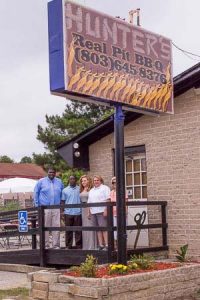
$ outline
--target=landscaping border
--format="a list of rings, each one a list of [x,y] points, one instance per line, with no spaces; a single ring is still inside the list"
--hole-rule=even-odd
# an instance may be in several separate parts
[[[182,297],[189,297],[200,290],[200,264],[196,263],[192,263],[188,264],[184,264],[181,266],[174,269],[169,269],[158,271],[154,271],[134,274],[112,278],[93,278],[75,277],[64,275],[60,272],[41,271],[28,274],[28,277],[31,282],[31,288],[30,295],[33,299],[64,300],[62,299],[73,300],[86,300],[97,299],[102,300],[106,299],[113,300],[131,300],[135,299],[140,300],[167,300],[178,299]]]

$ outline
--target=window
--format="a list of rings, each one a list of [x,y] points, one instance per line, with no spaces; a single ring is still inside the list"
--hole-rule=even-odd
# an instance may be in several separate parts
[[[147,179],[146,160],[145,153],[136,153],[134,154],[130,154],[127,156],[125,156],[125,173],[126,187],[129,199],[140,200],[146,200],[147,198]]]

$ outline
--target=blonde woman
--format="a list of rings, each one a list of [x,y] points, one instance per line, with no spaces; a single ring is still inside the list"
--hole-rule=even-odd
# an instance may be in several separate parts
[[[87,203],[88,201],[88,197],[90,189],[91,191],[92,185],[92,181],[90,177],[86,175],[82,175],[80,179],[80,197],[81,203]],[[96,241],[96,232],[90,231],[82,231],[83,246],[82,249],[85,250],[92,250],[96,249],[97,244]],[[89,219],[88,218],[88,208],[82,208],[82,226],[92,226],[91,220]]]

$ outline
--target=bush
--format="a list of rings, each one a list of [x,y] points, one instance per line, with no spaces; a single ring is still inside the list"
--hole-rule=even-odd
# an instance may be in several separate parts
[[[135,269],[139,268],[140,269],[145,269],[143,270],[151,268],[154,262],[154,258],[152,256],[142,255],[133,255],[132,257],[131,255],[129,267],[131,269]]]
[[[97,267],[97,259],[91,255],[87,255],[85,262],[81,264],[79,268],[80,274],[81,276],[88,277],[96,277]]]

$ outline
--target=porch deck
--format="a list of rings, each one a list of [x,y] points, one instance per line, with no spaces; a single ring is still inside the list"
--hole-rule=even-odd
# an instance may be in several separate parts
[[[113,226],[113,203],[107,203],[108,213],[108,222],[107,227],[84,227],[80,226],[68,227],[70,226],[54,227],[48,228],[44,226],[44,212],[47,207],[31,208],[27,209],[29,226],[28,232],[19,232],[16,221],[17,219],[18,211],[4,212],[0,213],[0,224],[5,224],[3,223],[6,219],[6,224],[12,224],[15,222],[12,230],[5,231],[7,230],[0,231],[0,263],[8,263],[34,265],[47,266],[80,265],[85,259],[88,254],[97,258],[99,264],[110,263],[117,260],[117,252],[114,248],[114,232],[117,228]],[[158,208],[160,209],[155,209],[154,214],[161,214],[156,219],[161,221],[156,223],[144,224],[140,218],[134,218],[133,224],[127,226],[127,230],[136,231],[136,235],[134,247],[127,249],[127,256],[129,257],[134,254],[141,254],[147,252],[156,252],[168,250],[167,239],[167,234],[166,211],[167,202],[163,201],[153,201],[137,202],[128,202],[128,206],[140,206],[145,205]],[[106,230],[108,233],[108,249],[107,251],[72,249],[45,249],[45,240],[44,235],[47,230],[53,231],[58,230],[64,233],[66,231],[72,231],[87,231]],[[156,229],[160,231],[160,245],[151,245],[147,247],[137,247],[137,240],[142,230],[154,230]],[[75,205],[80,207],[97,206],[102,206],[102,202],[98,204],[85,204]],[[61,208],[58,206],[53,206],[50,208]],[[71,205],[65,205],[65,207],[69,207]]]

